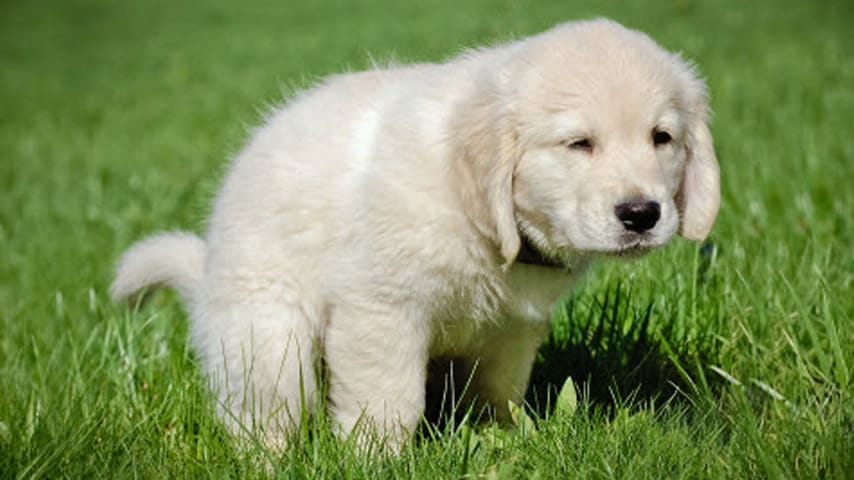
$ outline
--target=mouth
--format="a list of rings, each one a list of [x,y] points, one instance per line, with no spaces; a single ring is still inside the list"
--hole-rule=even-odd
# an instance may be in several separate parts
[[[658,241],[645,233],[639,233],[627,232],[620,236],[616,246],[609,248],[585,250],[589,254],[598,254],[610,257],[629,259],[637,258],[642,256],[666,243]],[[548,253],[538,248],[524,230],[520,228],[521,247],[516,258],[518,263],[558,269],[570,269],[572,261],[567,261],[563,255]],[[564,246],[557,249],[559,251],[572,250],[571,246]],[[578,253],[584,253],[584,250],[573,250]]]
[[[656,247],[638,242],[636,243],[621,247],[615,250],[607,251],[606,254],[613,257],[624,258],[636,258],[642,256],[655,248]]]
[[[631,234],[626,234],[620,240],[620,244],[617,248],[606,252],[609,256],[625,258],[635,258],[645,254],[659,246],[648,239],[645,235]]]

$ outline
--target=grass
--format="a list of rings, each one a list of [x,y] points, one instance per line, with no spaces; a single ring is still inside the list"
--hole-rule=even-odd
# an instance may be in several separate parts
[[[410,6],[388,1],[263,3],[70,0],[62,3],[34,0],[0,4],[0,455],[0,478],[111,477],[549,478],[674,477],[699,478],[849,478],[854,470],[852,376],[854,357],[852,224],[854,156],[854,60],[850,48],[854,7],[848,2],[694,2],[506,2],[426,0]],[[279,102],[288,90],[332,72],[369,66],[370,57],[437,61],[467,45],[539,31],[560,20],[598,15],[614,17],[696,60],[709,81],[715,117],[713,129],[723,173],[723,207],[710,245],[701,249],[680,239],[663,251],[630,263],[602,261],[556,317],[553,339],[542,349],[529,398],[535,429],[464,428],[428,432],[396,458],[363,455],[333,437],[320,417],[287,450],[235,449],[220,426],[188,342],[186,318],[173,294],[158,294],[147,307],[133,311],[110,304],[105,293],[116,256],[133,241],[159,229],[200,229],[225,163],[268,104]],[[578,385],[581,400],[574,414],[547,409],[567,375]]]

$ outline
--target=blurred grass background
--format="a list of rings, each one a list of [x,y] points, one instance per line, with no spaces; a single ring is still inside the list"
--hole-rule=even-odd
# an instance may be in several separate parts
[[[854,5],[850,2],[738,1],[424,1],[408,4],[385,0],[294,2],[37,0],[0,3],[0,477],[325,476],[340,478],[488,476],[492,478],[641,477],[851,477],[854,406],[851,395],[854,331],[852,228],[854,156]],[[365,458],[332,438],[321,424],[286,451],[235,450],[219,427],[187,341],[186,320],[173,294],[158,295],[147,308],[131,312],[107,302],[106,291],[116,257],[133,241],[159,229],[201,229],[224,166],[260,119],[260,112],[329,73],[370,67],[371,60],[439,61],[467,47],[537,32],[564,20],[610,16],[696,61],[709,83],[715,115],[713,127],[723,178],[723,207],[713,235],[714,251],[679,240],[663,251],[630,263],[603,261],[556,318],[554,337],[541,353],[531,397],[540,400],[569,374],[581,388],[582,408],[570,418],[557,418],[542,410],[536,437],[511,430],[475,441],[451,432],[415,444],[397,459]]]

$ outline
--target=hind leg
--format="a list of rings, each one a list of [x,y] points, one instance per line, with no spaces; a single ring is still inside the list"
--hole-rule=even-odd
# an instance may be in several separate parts
[[[317,381],[314,368],[317,349],[317,315],[286,289],[265,290],[253,289],[251,294],[235,295],[240,289],[233,287],[226,294],[218,295],[199,305],[194,312],[193,338],[212,386],[219,396],[218,406],[222,419],[238,437],[257,435],[266,443],[272,446],[281,445],[287,435],[313,407],[316,401]]]

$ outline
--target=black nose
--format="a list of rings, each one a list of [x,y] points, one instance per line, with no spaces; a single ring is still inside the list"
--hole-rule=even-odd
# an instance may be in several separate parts
[[[627,230],[640,233],[652,229],[660,218],[660,206],[658,202],[650,201],[632,201],[619,204],[615,208],[615,214]]]

